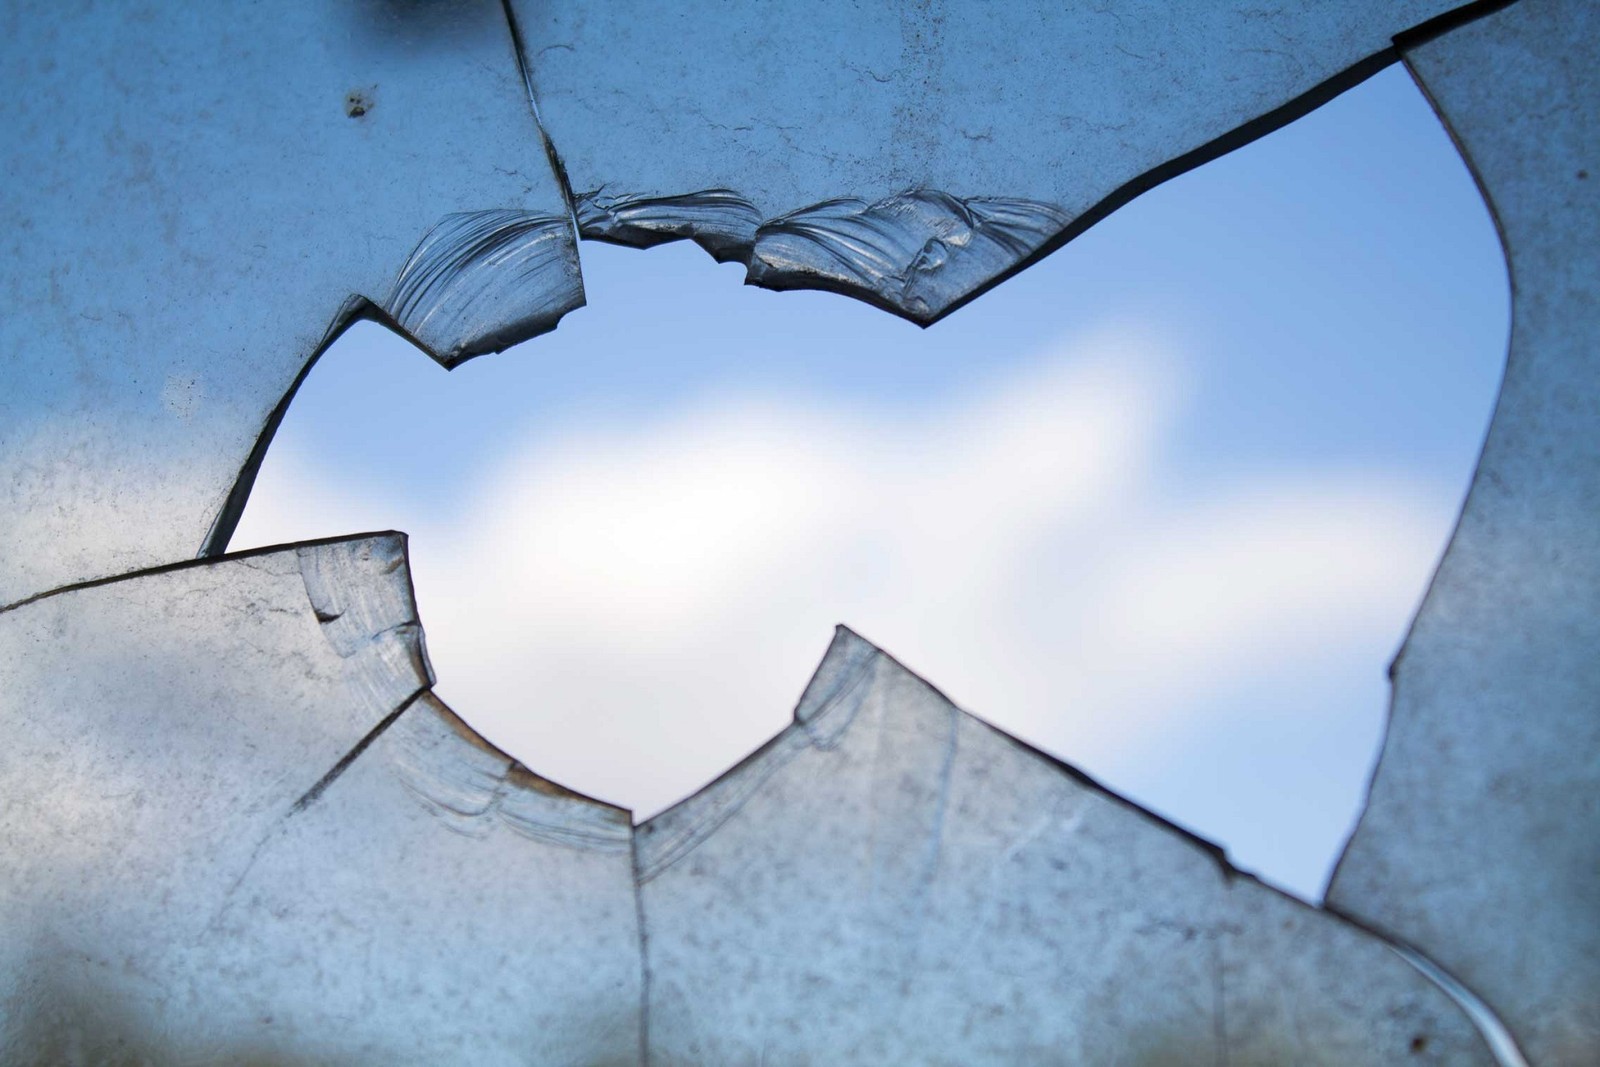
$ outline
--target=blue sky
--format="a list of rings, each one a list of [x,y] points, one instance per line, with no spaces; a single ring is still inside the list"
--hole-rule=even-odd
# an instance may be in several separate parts
[[[781,727],[838,621],[856,628],[968,707],[1226,846],[1237,863],[1313,899],[1358,805],[1386,712],[1386,670],[1461,504],[1503,366],[1509,305],[1504,266],[1487,212],[1441,127],[1404,72],[1394,67],[1291,126],[1146,194],[1051,257],[926,331],[831,293],[771,293],[740,286],[742,272],[681,243],[646,251],[583,246],[588,305],[546,336],[447,373],[377,326],[355,327],[314,368],[278,434],[232,548],[393,526],[411,533],[419,600],[442,696],[481,731],[542,774],[649,814],[700,785]]]

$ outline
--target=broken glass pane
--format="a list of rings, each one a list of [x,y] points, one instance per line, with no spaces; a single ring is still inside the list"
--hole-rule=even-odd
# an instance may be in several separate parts
[[[166,16],[119,5],[7,11],[0,70],[17,90],[0,108],[6,230],[0,384],[0,604],[40,596],[0,615],[5,722],[0,1038],[9,1061],[303,1059],[635,1062],[640,980],[633,871],[643,877],[654,1048],[670,1063],[729,1055],[1026,1062],[1074,1050],[1084,1059],[1481,1059],[1459,1013],[1368,933],[1264,891],[1205,849],[958,711],[869,648],[842,643],[789,731],[696,799],[653,822],[630,863],[625,814],[555,788],[484,746],[433,699],[397,539],[363,539],[154,571],[50,595],[45,591],[215,549],[226,538],[265,436],[308,358],[354,315],[371,312],[452,363],[547,328],[580,298],[567,211],[589,235],[638,244],[685,236],[747,265],[759,284],[840,289],[928,322],[1159,178],[1252,135],[1381,64],[1390,36],[1448,4],[1195,6],[1130,20],[1121,5],[956,11],[900,4],[847,17],[799,5],[763,15],[521,7],[530,65],[580,195],[565,204],[515,73],[511,31],[496,4],[445,2],[189,9]],[[1593,838],[1596,575],[1592,302],[1595,285],[1593,14],[1573,0],[1522,4],[1434,48],[1405,44],[1494,191],[1518,280],[1518,337],[1483,475],[1401,666],[1393,738],[1332,900],[1425,948],[1502,1010],[1538,1059],[1587,1062],[1599,1044]]]
[[[1593,47],[1600,38],[1600,9],[1581,0],[1519,4],[1406,53],[1407,60],[1469,156],[1499,221],[1514,282],[1513,340],[1499,406],[1461,522],[1395,669],[1393,717],[1367,810],[1329,889],[1328,902],[1414,944],[1477,992],[1500,1014],[1534,1063],[1590,1063],[1600,1060],[1600,762],[1600,717],[1595,714],[1600,677],[1600,437],[1600,312],[1600,219],[1594,190],[1600,178],[1600,84]]]
[[[1449,999],[1380,940],[1349,923],[1307,907],[1230,868],[1222,855],[971,716],[854,634],[842,629],[785,731],[703,792],[640,827],[637,853],[645,936],[650,1062],[661,1065],[768,1062],[1009,1064],[1048,1063],[1492,1063],[1473,1027]]]
[[[836,621],[872,633],[968,709],[1227,848],[1233,862],[1315,901],[1363,803],[1388,704],[1385,664],[1403,636],[1460,511],[1504,368],[1510,294],[1495,227],[1459,154],[1410,76],[1397,64],[1286,127],[1162,185],[929,331],[827,293],[779,293],[728,284],[731,271],[685,241],[641,252],[591,241],[582,246],[585,288],[592,307],[519,351],[445,372],[388,330],[360,322],[317,360],[275,436],[232,544],[242,548],[365,529],[405,529],[440,695],[494,743],[568,785],[650,816],[690,794],[781,728]]]
[[[532,775],[483,743],[432,696],[399,535],[382,535],[188,565],[56,594],[0,614],[0,710],[8,740],[0,761],[0,843],[8,870],[0,890],[0,1059],[9,1064],[148,1062],[623,1064],[637,1061],[640,968],[628,813],[569,793]]]
[[[223,543],[243,501],[234,486],[275,411],[315,351],[352,316],[369,311],[394,323],[446,364],[546,331],[582,299],[567,207],[538,139],[502,6],[489,0],[450,0],[427,4],[202,5],[154,11],[123,4],[11,7],[0,40],[0,74],[15,90],[0,103],[0,213],[7,220],[0,276],[7,306],[0,322],[0,585],[0,605],[70,583],[195,556],[207,543]]]
[[[1331,4],[1295,2],[1159,5],[1133,2],[930,5],[912,3],[604,6],[511,0],[543,123],[563,161],[583,235],[642,246],[689,237],[719,258],[744,262],[755,285],[839,290],[919,322],[930,322],[1150,186],[1290,119],[1388,62],[1392,37],[1459,5],[1453,0],[1409,0]]]

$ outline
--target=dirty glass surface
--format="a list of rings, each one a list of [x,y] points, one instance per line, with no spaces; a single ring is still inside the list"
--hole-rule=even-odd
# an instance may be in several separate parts
[[[1511,350],[1501,397],[1464,515],[1396,667],[1391,725],[1366,811],[1331,884],[1327,901],[1416,945],[1485,998],[1515,1034],[1533,1063],[1586,1063],[1600,1061],[1600,673],[1600,245],[1600,85],[1595,56],[1600,10],[1580,0],[1530,0],[1407,52],[1405,59],[1441,111],[1481,181],[1502,230],[1515,291]]]
[[[308,358],[355,314],[381,317],[449,364],[546,330],[581,299],[570,218],[589,236],[641,245],[688,236],[769,286],[834,288],[927,323],[1161,176],[1221,150],[1374,67],[1393,37],[1453,3],[1049,6],[702,9],[513,4],[447,1],[250,6],[10,5],[0,17],[3,255],[0,259],[0,605],[0,644],[0,853],[0,1058],[8,1062],[638,1062],[1054,1062],[1487,1062],[1488,1052],[1458,1007],[1374,933],[1266,890],[1214,852],[964,713],[863,641],[842,633],[788,730],[729,774],[633,834],[626,813],[566,792],[492,750],[433,698],[400,539],[386,535],[189,563],[52,593],[63,586],[187,559],[225,541],[259,447]],[[1579,0],[1529,0],[1431,42],[1407,37],[1406,56],[1481,174],[1504,231],[1516,286],[1515,338],[1501,405],[1463,521],[1398,666],[1393,727],[1365,817],[1329,892],[1331,905],[1421,949],[1495,1008],[1538,1063],[1589,1063],[1600,1049],[1600,903],[1594,880],[1600,558],[1595,387],[1597,15]],[[533,121],[514,39],[544,107],[546,131]],[[572,204],[544,152],[544,132],[565,166]]]
[[[900,2],[653,5],[511,0],[543,122],[563,163],[583,235],[643,246],[677,238],[692,238],[717,257],[745,262],[756,285],[837,289],[919,322],[929,322],[1144,188],[1252,136],[1240,128],[1263,120],[1257,134],[1311,105],[1385,63],[1393,36],[1461,5],[1458,0],[1169,4],[1127,0],[1094,3],[922,4]]]
[[[650,1062],[661,1067],[707,1063],[822,1062],[833,1064],[1254,1063],[1493,1063],[1471,1024],[1442,993],[1381,941],[1349,923],[1301,904],[1228,867],[1223,856],[966,713],[862,639],[842,628],[785,733],[694,798],[640,826],[637,849],[646,950]]]
[[[568,211],[542,149],[502,7],[491,0],[445,0],[439,3],[317,2],[265,5],[10,4],[0,15],[0,77],[11,89],[0,103],[0,294],[0,544],[0,605],[73,582],[194,557],[210,539],[222,544],[243,500],[232,492],[264,428],[320,343],[368,304],[446,363],[525,339],[582,302]]]
[[[399,535],[387,535],[208,561],[53,595],[0,614],[0,717],[8,741],[0,753],[0,849],[6,857],[0,904],[0,1059],[9,1064],[122,1063],[634,1063],[638,1046],[639,969],[628,814],[560,791],[488,748],[425,691],[430,682]]]

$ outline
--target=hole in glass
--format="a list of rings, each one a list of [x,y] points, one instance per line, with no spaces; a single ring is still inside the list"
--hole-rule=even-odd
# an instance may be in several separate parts
[[[1236,863],[1313,901],[1359,807],[1388,706],[1385,673],[1456,517],[1503,368],[1509,304],[1504,264],[1485,206],[1441,127],[1403,71],[1392,68],[1289,127],[1146,194],[1054,255],[926,332],[836,295],[755,291],[686,243],[643,252],[584,245],[589,308],[523,348],[443,372],[396,337],[368,323],[350,330],[310,374],[274,441],[231,549],[373,528],[409,531],[418,598],[442,697],[483,734],[543,775],[649,816],[708,781],[781,728],[838,621],[852,626],[975,712],[1227,848]]]

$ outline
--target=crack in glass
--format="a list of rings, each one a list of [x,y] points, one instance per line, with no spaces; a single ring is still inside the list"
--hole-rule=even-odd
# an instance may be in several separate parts
[[[12,1063],[205,1060],[688,1063],[824,1056],[830,1062],[1174,1062],[1202,1053],[1226,1061],[1505,1062],[1442,987],[1389,949],[1388,936],[1480,997],[1535,1063],[1590,1063],[1600,1051],[1594,632],[1600,605],[1593,305],[1597,282],[1595,13],[1583,2],[1185,5],[1182,18],[1135,2],[988,10],[893,2],[845,16],[795,4],[740,12],[375,2],[148,13],[112,4],[8,11],[0,61],[13,93],[0,123],[7,236],[0,401],[0,684],[8,740],[4,779],[0,1047]],[[1397,668],[1394,720],[1369,807],[1320,911],[1264,890],[1215,852],[967,715],[860,639],[842,632],[788,729],[698,796],[629,833],[625,813],[569,793],[491,749],[435,698],[398,534],[179,563],[224,542],[261,451],[307,363],[355,315],[384,319],[449,364],[547,330],[582,299],[573,239],[695,239],[769,286],[835,288],[922,323],[938,318],[1150,184],[1284,121],[1391,59],[1397,46],[1464,147],[1499,218],[1516,284],[1516,332],[1496,420],[1463,519]]]

